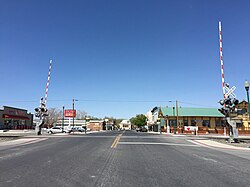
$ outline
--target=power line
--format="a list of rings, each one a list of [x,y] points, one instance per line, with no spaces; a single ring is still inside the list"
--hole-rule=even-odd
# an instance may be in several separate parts
[[[180,101],[177,101],[180,103],[192,105],[197,106],[210,107],[216,107],[214,108],[218,107],[214,105],[213,106],[209,105],[205,105],[192,103]]]
[[[109,103],[169,103],[173,101],[171,100],[117,100],[95,99],[77,99],[77,102],[99,102],[104,103],[102,102]],[[12,100],[14,101],[0,101],[0,103],[26,103],[24,102],[33,103],[38,102],[38,100],[15,100],[17,101]],[[195,106],[212,107],[218,107],[214,105],[213,106],[209,105],[205,105],[194,103],[192,103],[184,101],[178,101],[179,103],[191,105]],[[50,99],[49,102],[55,102],[70,101],[73,99]]]

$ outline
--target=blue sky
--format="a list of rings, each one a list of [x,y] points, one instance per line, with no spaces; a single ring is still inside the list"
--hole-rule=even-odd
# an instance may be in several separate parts
[[[45,95],[45,89],[50,58],[53,62],[47,106],[61,108],[64,104],[67,109],[72,107],[72,98],[79,99],[75,104],[76,109],[83,110],[90,115],[99,117],[110,116],[121,118],[129,118],[137,114],[144,113],[155,106],[173,106],[168,100],[179,100],[181,106],[198,107],[219,107],[218,102],[222,97],[219,51],[218,20],[222,20],[223,38],[223,48],[226,82],[237,87],[235,93],[240,100],[247,98],[243,83],[246,79],[250,80],[249,72],[250,66],[250,1],[246,0],[171,0],[78,0],[55,0],[51,1],[43,0],[0,0],[0,65],[1,85],[0,106],[4,105],[28,109],[31,113],[38,106],[40,97]]]

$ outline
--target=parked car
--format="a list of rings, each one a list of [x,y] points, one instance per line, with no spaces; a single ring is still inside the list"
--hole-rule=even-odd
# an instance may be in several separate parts
[[[47,133],[53,134],[56,133],[62,133],[62,132],[66,133],[67,132],[60,127],[53,127],[48,129],[47,128]]]
[[[135,131],[140,132],[147,132],[148,131],[146,127],[139,127],[135,129],[137,130]]]
[[[149,130],[147,128],[143,127],[141,127],[141,132],[147,132]]]
[[[71,132],[85,132],[85,129],[81,127],[72,127],[71,130]]]
[[[71,132],[65,129],[60,128],[62,127],[53,127],[48,129],[47,128],[47,133],[51,134],[60,133],[69,133]]]

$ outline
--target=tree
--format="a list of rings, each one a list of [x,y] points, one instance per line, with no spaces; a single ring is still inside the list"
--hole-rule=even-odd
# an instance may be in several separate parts
[[[146,119],[147,119],[145,115],[143,114],[137,114],[139,115],[135,115],[137,116],[130,119],[130,120],[132,124],[138,127],[145,126],[147,124]]]
[[[62,111],[56,108],[49,108],[48,111],[48,116],[45,120],[45,124],[51,126],[55,125],[57,123],[58,119],[62,118]]]
[[[87,116],[87,112],[81,110],[77,110],[76,119],[85,119]]]

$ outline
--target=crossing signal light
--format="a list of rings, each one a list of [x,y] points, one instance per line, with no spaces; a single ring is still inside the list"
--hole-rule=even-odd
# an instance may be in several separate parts
[[[35,108],[35,112],[39,112],[39,108]]]
[[[217,110],[227,117],[229,116],[229,110],[225,108],[221,108]]]
[[[226,103],[224,104],[230,107],[232,104],[231,99],[230,98],[226,98],[224,102]]]
[[[234,98],[233,101],[234,105],[238,105],[239,104],[239,100]]]
[[[225,102],[224,100],[220,100],[219,102],[222,106],[226,103]]]

